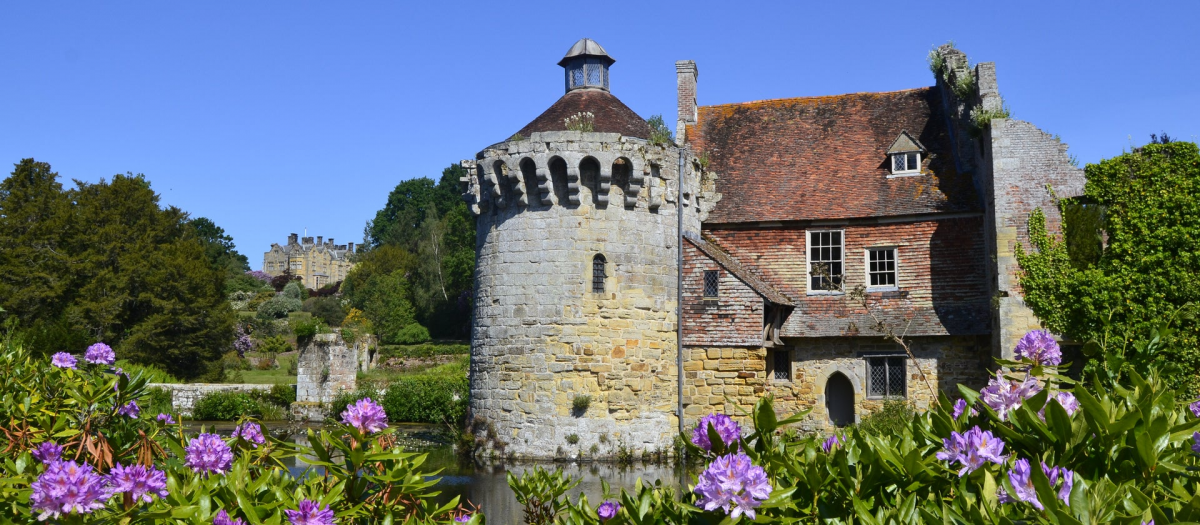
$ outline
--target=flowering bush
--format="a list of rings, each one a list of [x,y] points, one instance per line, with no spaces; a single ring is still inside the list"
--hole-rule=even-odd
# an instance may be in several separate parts
[[[604,495],[621,505],[606,519],[582,497],[565,503],[555,522],[573,525],[623,524],[838,523],[1012,524],[1169,523],[1200,521],[1200,417],[1155,374],[1145,378],[1132,372],[1128,384],[1112,389],[1078,383],[1057,373],[1062,358],[1041,334],[1026,341],[1020,361],[1001,361],[1005,367],[981,393],[961,386],[955,400],[944,393],[928,411],[911,415],[906,424],[889,433],[869,433],[858,427],[840,430],[835,436],[792,436],[781,431],[805,414],[778,420],[770,397],[759,400],[747,418],[754,428],[729,445],[730,454],[715,456],[688,438],[708,436],[708,444],[725,445],[714,423],[686,435],[690,452],[708,462],[699,478],[682,495],[664,484],[638,485],[614,495],[604,486]],[[509,479],[510,485],[526,489],[526,498],[536,498],[520,480]]]
[[[0,340],[0,521],[20,523],[208,524],[383,523],[450,524],[465,514],[456,497],[441,505],[434,502],[436,478],[419,468],[425,456],[401,451],[377,410],[361,409],[361,428],[345,425],[307,434],[310,445],[301,447],[269,437],[257,422],[243,419],[229,436],[208,432],[190,436],[172,414],[139,410],[139,400],[148,405],[145,375],[139,372],[128,375],[111,366],[116,356],[108,346],[92,346],[84,356],[56,355],[50,360],[33,359],[18,343]],[[285,466],[284,459],[300,455],[317,468],[294,477]],[[467,523],[482,524],[483,514],[469,514]]]

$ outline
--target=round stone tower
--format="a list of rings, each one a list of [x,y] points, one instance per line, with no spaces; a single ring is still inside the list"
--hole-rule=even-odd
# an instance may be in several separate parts
[[[679,160],[683,152],[668,140],[652,136],[649,124],[609,92],[609,67],[615,62],[598,43],[585,38],[574,44],[559,64],[564,67],[566,94],[515,135],[478,153],[475,161],[465,161],[464,196],[477,219],[477,257],[471,361],[471,417],[480,437],[488,435],[497,452],[518,457],[599,456],[615,454],[619,447],[637,450],[668,449],[678,430],[676,414],[678,383],[676,333]],[[698,185],[692,159],[687,157],[683,187],[684,231],[699,232],[699,218],[691,202]]]

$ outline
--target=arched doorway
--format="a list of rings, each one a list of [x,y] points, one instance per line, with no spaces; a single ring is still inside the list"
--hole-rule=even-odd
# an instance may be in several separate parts
[[[827,412],[831,421],[835,426],[840,427],[853,424],[855,419],[854,408],[854,389],[850,380],[843,373],[835,372],[827,379],[824,393]]]

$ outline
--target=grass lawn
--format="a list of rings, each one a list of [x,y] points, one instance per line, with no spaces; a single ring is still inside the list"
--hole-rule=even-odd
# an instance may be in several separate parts
[[[279,367],[267,370],[256,370],[254,369],[241,371],[242,383],[261,384],[294,384],[296,381],[296,375],[288,373],[291,363],[297,359],[297,354],[294,353],[289,355],[278,355],[277,360]]]

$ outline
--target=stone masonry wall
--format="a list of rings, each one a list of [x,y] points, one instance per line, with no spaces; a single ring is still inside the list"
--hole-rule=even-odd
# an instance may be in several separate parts
[[[268,391],[275,385],[267,384],[181,384],[151,383],[146,386],[153,388],[160,388],[171,392],[173,409],[183,415],[190,417],[197,401],[210,393],[232,391],[239,392],[262,391]]]
[[[1028,237],[1028,219],[1033,210],[1039,208],[1045,213],[1047,230],[1054,235],[1061,234],[1061,218],[1055,199],[1082,195],[1085,180],[1083,171],[1070,163],[1065,144],[1027,122],[1011,119],[994,119],[983,140],[991,159],[991,163],[985,163],[984,176],[990,181],[988,198],[991,204],[987,221],[989,248],[996,265],[993,284],[998,301],[992,347],[999,357],[1010,358],[1017,342],[1027,331],[1040,328],[1040,322],[1024,302],[1019,283],[1020,269],[1016,259],[1016,247],[1018,242],[1027,250],[1031,249]]]
[[[340,393],[355,390],[359,359],[364,342],[348,347],[339,334],[317,334],[311,342],[300,349],[297,365],[297,402],[329,404]]]
[[[668,448],[677,431],[675,330],[676,266],[676,150],[613,134],[557,132],[533,134],[530,139],[498,145],[480,154],[477,172],[466,180],[468,202],[477,213],[477,258],[471,366],[471,416],[493,426],[504,445],[501,452],[518,457],[552,457],[573,433],[582,451],[607,440],[638,450]],[[603,293],[593,293],[593,259],[598,253],[605,258]],[[590,396],[590,405],[584,412],[572,409],[576,396]],[[698,230],[699,221],[689,198],[687,223]]]
[[[777,380],[770,377],[767,364],[768,350],[762,348],[686,347],[684,400],[686,423],[692,426],[698,418],[713,412],[736,414],[751,407],[763,395],[774,394],[776,412],[783,417],[811,408],[813,412],[800,424],[805,430],[826,431],[832,428],[825,405],[825,383],[835,371],[844,374],[854,386],[856,422],[881,406],[884,400],[867,397],[867,363],[861,353],[899,348],[877,337],[787,339],[788,346],[781,349],[790,353],[791,380]],[[936,394],[931,392],[916,365],[920,366],[933,389],[944,391],[952,398],[958,397],[957,384],[961,383],[975,389],[983,388],[987,382],[990,357],[987,347],[988,336],[914,338],[910,340],[917,361],[908,360],[907,399],[919,409],[926,409],[936,401]]]

